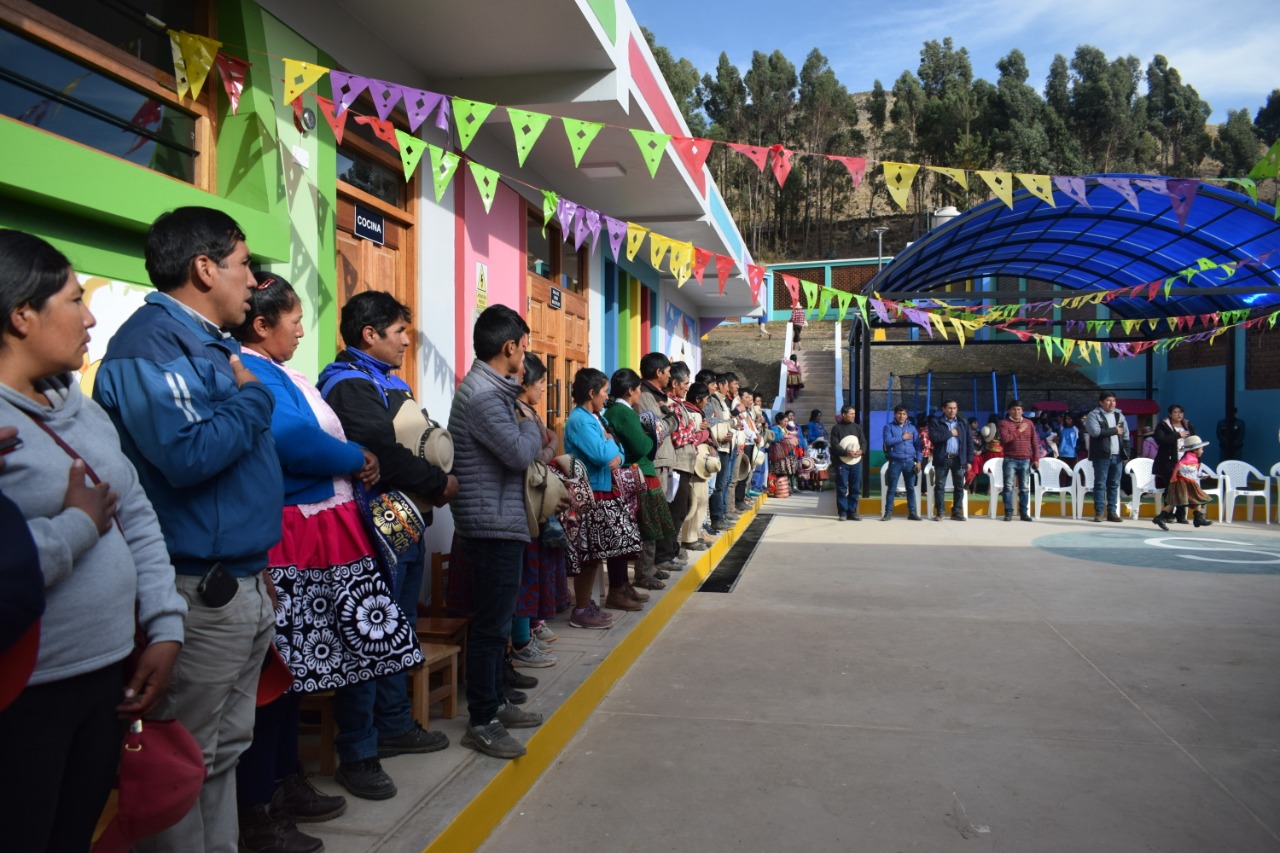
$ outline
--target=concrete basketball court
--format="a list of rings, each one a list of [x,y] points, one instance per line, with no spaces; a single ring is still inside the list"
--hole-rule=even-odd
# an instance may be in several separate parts
[[[1051,517],[1031,524],[975,518],[967,522],[835,522],[833,494],[766,502],[771,524],[731,594],[690,594],[481,847],[485,852],[653,850],[870,851],[1259,851],[1280,849],[1280,529],[1257,522],[1161,532],[1147,519],[1100,525]]]

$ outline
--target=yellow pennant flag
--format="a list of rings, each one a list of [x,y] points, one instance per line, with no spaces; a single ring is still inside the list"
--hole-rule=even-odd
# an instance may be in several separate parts
[[[946,331],[946,327],[944,323],[943,318],[933,312],[929,312],[927,315],[931,323],[944,339],[949,339]]]
[[[1102,343],[1098,342],[1093,342],[1089,345],[1094,359],[1100,366],[1102,363]]]
[[[1154,318],[1146,321],[1150,330],[1155,331],[1157,327],[1159,322],[1158,318]]]
[[[670,245],[670,256],[669,260],[671,271],[678,276],[677,271],[678,268],[691,267],[693,254],[693,248],[692,243],[686,242],[672,241]]]
[[[189,83],[183,54],[178,32],[173,30],[167,30],[171,45],[171,49],[175,72],[175,87],[179,100],[189,93]]]
[[[964,348],[966,341],[966,337],[963,323],[955,318],[951,318],[950,323],[957,337],[959,343],[962,349]]]
[[[1046,175],[1028,174],[1017,173],[1016,177],[1030,193],[1051,206],[1057,207],[1053,196],[1051,177]]]
[[[1170,331],[1172,332],[1176,332],[1178,328],[1177,321],[1177,317],[1167,317],[1166,321]]]
[[[1064,339],[1060,339],[1064,363],[1070,360],[1075,348],[1076,343],[1075,339],[1066,338]]]
[[[330,69],[316,64],[285,58],[284,63],[284,103],[290,103],[324,76],[329,73]]]
[[[652,231],[650,234],[650,265],[656,270],[660,269],[660,265],[664,256],[670,247],[672,242],[669,238]]]
[[[920,167],[919,165],[888,162],[883,162],[882,166],[884,171],[887,187],[892,197],[902,209],[906,209],[911,184]]]
[[[981,177],[995,195],[1012,209],[1013,205],[1012,198],[1014,188],[1012,174],[1008,172],[978,170],[976,174]]]
[[[648,229],[633,223],[627,222],[627,247],[626,254],[628,260],[634,260],[635,256],[649,231]]]
[[[928,166],[927,168],[931,171],[946,175],[954,180],[964,189],[968,190],[967,179],[967,174],[964,169],[945,167]]]
[[[187,78],[192,98],[198,99],[207,76],[222,43],[213,39],[186,32],[179,32],[177,36],[182,53],[187,74]]]
[[[1142,323],[1142,320],[1120,320],[1121,323],[1126,335],[1132,335],[1140,324]]]

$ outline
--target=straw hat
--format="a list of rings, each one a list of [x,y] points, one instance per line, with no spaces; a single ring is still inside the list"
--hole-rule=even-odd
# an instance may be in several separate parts
[[[429,417],[425,409],[419,409],[413,400],[404,402],[393,421],[397,443],[413,452],[419,457],[439,468],[446,474],[451,472],[454,459],[454,447],[451,435],[440,424]]]
[[[998,428],[996,424],[989,423],[980,429],[980,435],[984,442],[989,442],[995,440],[998,435]]]
[[[721,463],[718,455],[714,448],[707,444],[700,444],[697,449],[697,454],[695,458],[694,469],[695,476],[705,480],[711,480],[717,475],[721,467]]]
[[[1208,446],[1210,442],[1203,440],[1197,435],[1191,435],[1182,440],[1181,445],[1182,452],[1190,451]]]
[[[848,435],[841,439],[838,447],[841,461],[845,464],[852,464],[856,462],[860,459],[862,451],[858,437],[854,435]]]
[[[549,466],[540,460],[535,459],[525,471],[525,502],[527,521],[531,536],[536,538],[541,524],[547,521],[555,512],[562,500],[568,496],[568,491],[558,476],[550,470]]]
[[[713,442],[718,445],[723,445],[728,443],[731,437],[732,430],[728,422],[723,421],[710,426],[710,435]]]

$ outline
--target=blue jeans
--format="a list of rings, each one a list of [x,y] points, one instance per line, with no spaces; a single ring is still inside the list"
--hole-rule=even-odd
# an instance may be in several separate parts
[[[835,460],[833,466],[835,473],[835,482],[837,509],[838,515],[851,517],[858,514],[860,495],[860,463],[849,465]]]
[[[766,488],[767,480],[767,461],[756,468],[752,476],[751,485],[752,490],[759,492],[763,492]]]
[[[1014,459],[1006,457],[1003,460],[1003,475],[1004,485],[1003,496],[1004,512],[1007,517],[1013,515],[1012,497],[1015,480],[1017,481],[1019,496],[1019,515],[1024,516],[1029,515],[1030,481],[1030,459]]]
[[[1118,515],[1119,490],[1124,461],[1118,454],[1093,460],[1094,482],[1093,494],[1095,505],[1095,515],[1101,515],[1105,512]]]
[[[728,452],[718,452],[721,468],[716,476],[714,489],[711,495],[709,508],[712,522],[718,522],[724,519],[727,512],[728,493],[732,478],[733,464],[736,460],[736,450]]]
[[[467,673],[466,690],[470,725],[485,725],[495,718],[504,701],[504,672],[505,650],[515,612],[524,558],[525,543],[513,540],[458,537],[471,581],[475,608],[469,626],[467,654]]]
[[[407,672],[403,671],[343,687],[335,691],[333,703],[334,717],[338,729],[335,744],[340,763],[376,757],[379,734],[389,739],[406,733],[415,727],[409,693]],[[394,571],[392,592],[400,609],[411,625],[416,622],[418,602],[425,570],[425,555],[420,542],[411,547],[397,562]]]
[[[894,501],[893,497],[900,475],[904,482],[907,494],[908,511],[910,515],[918,515],[917,498],[917,481],[918,473],[915,469],[915,464],[913,460],[889,459],[887,463],[889,467],[885,488],[884,503],[884,514],[892,514]]]

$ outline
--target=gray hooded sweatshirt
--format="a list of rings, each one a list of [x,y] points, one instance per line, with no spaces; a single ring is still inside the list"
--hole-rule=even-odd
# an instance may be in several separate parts
[[[136,603],[138,620],[151,642],[184,641],[183,622],[187,609],[174,584],[174,574],[155,513],[139,483],[135,470],[121,450],[118,435],[106,413],[84,395],[69,375],[47,379],[39,386],[51,402],[46,407],[0,383],[0,425],[17,427],[24,446],[5,456],[0,476],[0,489],[20,507],[37,546],[46,588],[47,608],[42,618],[39,653],[31,684],[51,682],[94,671],[126,658],[133,648]],[[118,494],[117,515],[119,523],[100,536],[92,520],[80,509],[63,509],[72,459],[30,416],[41,420],[83,459]]]

